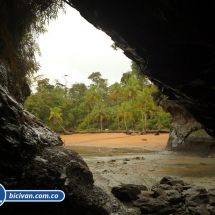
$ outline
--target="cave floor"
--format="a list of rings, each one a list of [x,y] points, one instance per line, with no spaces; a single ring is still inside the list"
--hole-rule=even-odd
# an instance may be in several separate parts
[[[192,184],[204,186],[207,188],[214,186],[215,180],[215,158],[209,157],[203,157],[186,155],[168,151],[164,149],[168,138],[168,134],[163,134],[156,136],[152,134],[142,135],[109,134],[77,134],[73,135],[64,135],[60,137],[66,142],[66,148],[76,151],[82,156],[88,165],[94,176],[95,184],[109,193],[112,187],[122,183],[145,184],[148,188],[160,181],[161,178],[165,176],[170,176],[180,178],[186,182]]]
[[[73,150],[79,153],[87,163],[94,176],[95,185],[101,188],[107,193],[111,194],[111,188],[122,183],[129,184],[142,184],[150,188],[161,180],[165,176],[170,176],[174,178],[179,178],[192,185],[196,185],[203,186],[207,189],[214,186],[215,182],[215,158],[211,157],[206,157],[192,156],[164,150],[168,139],[168,134],[163,134],[156,136],[152,134],[142,135],[109,134],[108,134],[77,134],[73,135],[60,136],[65,143],[65,148]],[[139,209],[135,208],[128,204],[128,208],[135,211],[131,214],[139,214]]]

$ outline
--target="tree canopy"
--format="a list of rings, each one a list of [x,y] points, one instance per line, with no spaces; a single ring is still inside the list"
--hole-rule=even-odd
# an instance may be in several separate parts
[[[83,131],[102,130],[106,129],[113,130],[125,130],[132,129],[134,130],[169,129],[169,114],[165,113],[161,107],[157,106],[153,99],[152,95],[156,95],[159,94],[157,88],[145,77],[141,75],[136,64],[132,62],[131,70],[122,75],[121,82],[108,85],[108,80],[103,79],[100,72],[93,72],[88,78],[92,80],[92,84],[88,87],[83,83],[76,83],[69,87],[58,83],[54,84],[50,84],[50,80],[46,78],[35,78],[36,90],[27,100],[25,103],[25,107],[32,113],[44,121],[44,123],[53,129],[60,132],[65,130],[72,131]]]

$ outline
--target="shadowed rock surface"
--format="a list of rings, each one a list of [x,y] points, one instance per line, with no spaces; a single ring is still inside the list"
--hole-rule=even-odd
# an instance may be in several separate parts
[[[187,111],[185,107],[179,105],[174,101],[173,101],[167,99],[163,99],[157,102],[163,107],[164,111],[171,113],[170,130],[170,136],[165,150],[170,150],[175,151],[184,152],[188,154],[192,154],[206,156],[215,156],[215,140],[209,135],[207,133],[201,124],[194,119],[194,117]]]
[[[139,194],[141,194],[141,191],[146,190],[147,190],[146,186],[142,185],[125,184],[123,184],[112,188],[112,191],[111,191],[114,195],[114,196],[120,200],[125,202],[128,201],[136,200],[137,199]]]
[[[135,201],[129,200],[133,202],[133,206],[139,208],[142,214],[163,215],[205,215],[213,215],[215,210],[214,203],[214,188],[209,189],[208,191],[202,186],[189,185],[180,179],[165,176],[160,182],[152,187],[150,191],[141,192],[141,193]],[[186,184],[186,186],[182,186],[182,188],[179,192],[177,189],[177,184],[173,186],[172,185],[166,190],[159,187],[161,187],[166,184],[175,184],[176,180],[182,184]],[[138,186],[133,184],[133,187]],[[187,189],[188,185],[191,188]]]
[[[84,160],[75,152],[62,148],[63,144],[59,136],[54,132],[48,128],[38,119],[26,111],[10,94],[6,85],[0,85],[0,113],[1,117],[0,126],[0,184],[3,184],[6,190],[21,190],[36,189],[51,190],[55,189],[64,191],[66,197],[64,201],[59,203],[5,203],[0,209],[1,214],[35,214],[57,215],[61,214],[76,215],[88,215],[102,214],[106,215],[117,212],[126,214],[125,209],[115,198],[109,196],[99,188],[94,186],[93,176]],[[2,71],[6,72],[7,70]]]

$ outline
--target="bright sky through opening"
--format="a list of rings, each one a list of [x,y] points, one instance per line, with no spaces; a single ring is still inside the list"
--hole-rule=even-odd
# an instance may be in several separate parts
[[[102,77],[109,80],[108,84],[112,84],[120,81],[122,74],[130,70],[131,60],[126,57],[121,50],[115,51],[110,47],[113,42],[110,37],[100,30],[97,29],[83,18],[80,15],[78,11],[70,7],[66,7],[66,14],[60,12],[57,20],[50,21],[46,28],[49,31],[39,37],[39,44],[42,55],[42,57],[36,56],[41,65],[41,70],[35,75],[43,74],[45,78],[49,78],[53,83],[56,78],[63,84],[65,81],[62,77],[68,74],[68,87],[71,87],[71,84],[82,82],[88,85],[91,83],[87,78],[91,73],[99,71],[102,75]]]

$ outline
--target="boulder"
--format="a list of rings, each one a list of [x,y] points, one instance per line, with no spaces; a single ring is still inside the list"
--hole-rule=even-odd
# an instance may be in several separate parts
[[[169,184],[170,186],[174,186],[178,184],[179,184],[183,186],[184,184],[184,182],[182,180],[178,179],[174,179],[166,183]]]
[[[184,190],[182,185],[180,184],[176,184],[175,186],[175,190],[176,190],[180,193],[184,191],[182,190]]]
[[[203,204],[209,204],[209,196],[205,188],[200,186],[195,186],[183,192],[183,196],[185,197],[185,202],[187,206],[191,206],[192,207],[197,206]]]
[[[210,209],[210,215],[215,215],[215,207],[214,207]]]
[[[121,185],[114,187],[113,186],[111,193],[112,191],[113,195],[121,201],[125,201],[124,202],[135,200],[138,199],[138,195],[141,194],[141,190],[148,190],[146,186],[142,185],[126,184],[121,184]]]
[[[167,176],[163,177],[160,181],[160,184],[168,184],[171,180],[172,182],[173,178],[169,176]]]
[[[200,205],[202,206],[199,206],[198,210],[193,214],[195,215],[210,215],[210,214],[207,209],[204,205]]]
[[[167,200],[171,205],[175,205],[180,203],[183,202],[184,202],[184,200],[182,196],[178,191],[174,190],[165,191],[167,192]]]
[[[160,196],[166,197],[167,195],[167,194],[164,190],[160,188],[156,188],[154,191],[153,197],[156,198]]]
[[[208,191],[208,192],[210,203],[215,202],[215,188],[210,188]]]
[[[163,200],[155,199],[147,197],[142,197],[134,202],[133,205],[136,206],[140,207],[141,213],[144,214],[161,214],[159,215],[165,214],[169,214],[176,213],[177,211],[176,209],[169,205],[169,203]]]

